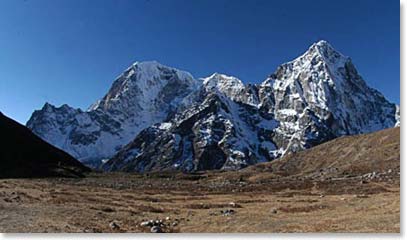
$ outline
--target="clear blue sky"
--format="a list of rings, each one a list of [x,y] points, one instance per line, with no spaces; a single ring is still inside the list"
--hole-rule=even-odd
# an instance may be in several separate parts
[[[0,0],[0,111],[22,123],[26,122],[34,109],[39,109],[47,101],[56,105],[66,103],[74,107],[86,108],[106,92],[115,78],[134,61],[156,60],[166,65],[189,71],[196,77],[203,77],[215,72],[219,72],[236,76],[246,82],[259,83],[279,65],[296,57],[306,50],[311,43],[324,38],[345,55],[351,56],[357,68],[368,84],[382,92],[390,101],[398,103],[400,87],[399,26],[399,1],[349,0],[332,1],[322,0],[292,0],[288,1],[274,0],[228,0],[97,0]]]

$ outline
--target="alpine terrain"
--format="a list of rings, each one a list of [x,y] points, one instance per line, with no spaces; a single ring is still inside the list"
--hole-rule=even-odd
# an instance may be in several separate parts
[[[133,171],[140,172],[170,170],[178,170],[186,172],[215,169],[232,170],[239,169],[256,163],[270,161],[291,152],[297,152],[317,145],[340,136],[367,133],[399,125],[399,107],[387,101],[381,93],[369,87],[358,73],[350,58],[341,54],[325,41],[316,42],[302,55],[290,62],[283,64],[260,84],[244,84],[237,78],[216,73],[206,78],[196,79],[191,74],[153,62],[137,62],[116,79],[107,94],[85,111],[64,105],[56,108],[47,102],[41,110],[34,111],[27,125],[34,133],[50,143],[66,151],[83,162],[93,166],[98,166],[102,163],[102,169],[110,171]]]

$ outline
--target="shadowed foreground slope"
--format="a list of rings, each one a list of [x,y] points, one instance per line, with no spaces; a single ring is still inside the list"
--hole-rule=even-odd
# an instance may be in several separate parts
[[[74,177],[82,176],[83,173],[90,170],[70,155],[59,149],[54,147],[33,134],[30,130],[0,113],[0,147],[0,178],[40,177],[55,177],[59,176]]]

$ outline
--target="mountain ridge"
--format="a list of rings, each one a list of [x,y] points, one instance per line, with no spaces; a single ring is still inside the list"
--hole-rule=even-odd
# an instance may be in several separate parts
[[[86,111],[79,110],[75,113],[68,106],[64,106],[65,112],[55,110],[51,113],[46,111],[34,112],[27,125],[34,133],[73,154],[85,162],[97,153],[101,153],[92,160],[106,159],[103,168],[109,170],[145,171],[150,165],[150,170],[172,168],[184,171],[194,171],[209,168],[238,169],[258,162],[269,161],[288,153],[303,150],[340,136],[372,132],[399,124],[399,107],[389,102],[378,91],[368,87],[352,63],[350,58],[338,53],[327,41],[320,41],[310,46],[305,53],[291,61],[279,66],[276,71],[259,84],[245,84],[236,77],[215,73],[206,78],[196,79],[189,73],[162,65],[157,62],[137,62],[133,64],[117,78],[106,95],[94,104]],[[216,156],[213,161],[209,157],[212,152]],[[180,129],[186,125],[191,129]],[[59,132],[54,138],[51,133]],[[134,150],[128,147],[137,145]],[[195,120],[191,123],[191,117]]]

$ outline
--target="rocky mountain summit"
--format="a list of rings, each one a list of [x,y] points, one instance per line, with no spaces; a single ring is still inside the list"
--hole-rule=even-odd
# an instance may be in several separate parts
[[[245,85],[237,78],[216,73],[204,79],[195,79],[189,73],[165,66],[155,62],[143,62],[134,64],[118,77],[107,94],[85,111],[64,105],[58,108],[46,103],[42,110],[35,111],[27,125],[33,132],[52,144],[65,150],[85,163],[99,165],[101,159],[105,159],[102,168],[109,171],[119,170],[140,172],[168,170],[195,171],[213,169],[237,169],[260,162],[270,161],[290,152],[296,152],[319,144],[340,136],[367,133],[399,125],[399,107],[386,100],[382,94],[366,85],[349,58],[341,54],[325,41],[319,41],[311,46],[304,54],[290,62],[283,64],[262,83]]]
[[[269,113],[274,113],[276,119],[281,123],[275,131],[283,143],[284,151],[295,151],[312,146],[338,136],[364,133],[376,131],[394,126],[398,115],[397,106],[387,101],[382,94],[366,85],[349,58],[334,50],[330,44],[325,41],[321,41],[312,45],[304,54],[292,61],[278,67],[277,71],[262,83],[259,88],[261,105],[267,105]]]

